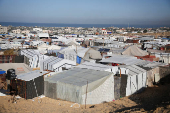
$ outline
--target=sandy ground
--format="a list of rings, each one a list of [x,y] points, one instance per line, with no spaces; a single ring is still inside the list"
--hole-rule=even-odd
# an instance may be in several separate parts
[[[22,112],[29,113],[76,113],[74,112],[83,113],[104,113],[125,112],[135,112],[133,113],[140,112],[146,112],[151,113],[149,112],[160,113],[170,113],[170,76],[165,78],[162,83],[153,87],[146,88],[142,93],[132,95],[132,96],[122,98],[119,100],[104,103],[95,105],[87,105],[85,110],[85,105],[80,105],[74,103],[61,100],[49,99],[51,98],[45,97],[40,99],[38,98],[34,98],[34,102],[33,99],[26,100],[22,98],[16,100],[16,103],[12,103],[11,99],[10,101],[11,96],[1,96],[0,99],[0,113],[24,113]]]

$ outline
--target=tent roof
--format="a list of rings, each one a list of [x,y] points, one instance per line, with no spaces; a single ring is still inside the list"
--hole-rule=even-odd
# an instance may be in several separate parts
[[[154,62],[142,60],[142,62],[139,62],[134,65],[138,65],[143,67],[154,68],[160,66],[164,66],[168,65],[164,63]]]
[[[128,56],[124,55],[119,55],[115,54],[113,55],[112,56],[112,57],[104,59],[103,59],[99,62],[113,63],[117,63],[129,65],[132,65],[142,61],[143,60],[138,59],[135,57]]]
[[[92,49],[94,48],[89,48],[89,49],[86,53],[84,59],[88,53],[89,55],[89,57],[93,59],[102,59],[102,57],[99,51]]]
[[[40,74],[40,70],[36,70],[34,71],[29,71],[31,72],[21,74],[17,76],[17,78],[25,81],[29,81],[43,75],[44,74],[48,72],[44,71],[41,73]]]
[[[133,65],[129,66],[125,65],[122,65],[118,67],[121,67],[129,69],[129,71],[128,75],[133,76],[134,75],[138,75],[138,74],[146,72],[146,70],[143,70],[145,69],[138,67],[140,66]]]
[[[106,48],[105,48],[101,48],[97,51],[104,52],[109,52],[111,50]]]
[[[38,46],[38,49],[44,48],[48,48],[50,46],[45,43],[41,44],[43,45]]]
[[[87,69],[99,70],[102,71],[105,71],[106,69],[119,68],[115,66],[116,67],[110,66],[109,66],[101,64],[93,63],[89,62],[85,62],[75,67]]]
[[[30,67],[23,63],[0,63],[0,69],[3,69],[1,70],[7,71],[7,70],[12,68],[15,69],[16,76],[17,75],[25,73],[32,71],[32,69]]]
[[[41,37],[49,37],[49,34],[47,33],[38,33],[38,36]]]
[[[82,86],[87,85],[87,80],[89,84],[90,83],[91,83],[98,80],[108,76],[113,74],[110,72],[103,71],[99,71],[88,69],[74,68],[72,69],[71,69],[67,71],[60,73],[57,74],[52,76],[52,77],[47,78],[48,80],[49,81],[54,83],[61,82],[68,84],[71,84],[77,86]]]
[[[123,52],[122,53],[123,55],[136,56],[145,56],[149,54],[147,52],[140,49],[135,45],[129,47]]]
[[[55,45],[51,45],[51,46],[47,48],[50,50],[57,50],[55,49],[60,50],[61,48],[62,47]]]

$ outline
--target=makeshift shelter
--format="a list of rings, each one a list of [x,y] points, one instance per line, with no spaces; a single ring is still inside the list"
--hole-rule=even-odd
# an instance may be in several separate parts
[[[11,81],[12,90],[16,91],[19,96],[26,99],[31,99],[35,97],[37,97],[43,94],[44,94],[44,80],[43,75],[48,72],[41,72],[38,70],[34,70],[36,71],[32,71],[27,73],[21,74],[17,76],[17,80],[14,79],[12,80]]]
[[[142,61],[143,60],[138,59],[135,57],[124,55],[120,55],[115,54],[111,55],[108,55],[112,57],[108,58],[105,59],[104,58],[99,62],[104,63],[116,63],[121,64],[132,65]]]
[[[135,65],[128,66],[124,65],[119,66],[122,67],[129,69],[129,70],[128,74],[122,75],[121,76],[121,80],[120,95],[121,97],[128,96],[133,94],[137,92],[142,90],[142,89],[146,87],[146,78],[147,80],[146,70],[143,69]]]
[[[45,70],[56,71],[54,72],[59,72],[63,71],[63,68],[67,69],[73,67],[71,66],[76,66],[76,62],[69,60],[56,57],[51,56],[45,59],[40,62],[40,69],[41,71]]]
[[[38,51],[42,54],[48,53],[47,52],[47,51],[50,46],[45,43],[39,46],[38,47]]]
[[[48,56],[40,54],[38,50],[28,49],[27,50],[23,50],[21,51],[21,55],[24,55],[24,64],[25,62],[28,66],[29,64],[29,67],[34,68],[40,67],[40,61],[41,61],[46,58],[48,57]]]
[[[149,86],[153,86],[154,83],[158,83],[162,78],[170,74],[170,67],[168,66],[166,66],[168,65],[164,63],[152,62],[148,61],[145,61],[135,64],[146,70],[147,72],[147,84],[145,85]]]
[[[42,38],[48,39],[49,38],[49,34],[47,33],[38,33],[39,40],[40,39],[44,39]]]
[[[70,41],[64,44],[66,44],[72,46],[72,45],[77,46],[81,45],[77,42],[72,40],[73,41]]]
[[[101,71],[104,71],[111,72],[115,75],[116,74],[120,75],[120,70],[121,72],[121,74],[128,74],[129,70],[129,69],[124,68],[120,68],[116,66],[109,66],[101,64],[93,63],[89,62],[85,62],[81,64],[75,67],[78,67],[76,68],[89,69]],[[117,76],[114,76],[114,94],[115,100],[119,99],[120,97],[120,91],[121,81],[121,77]]]
[[[14,57],[14,55],[0,55],[0,63],[12,63],[12,61]]]
[[[116,98],[114,98],[114,80],[113,73],[108,72],[104,71],[98,71],[87,69],[73,68],[75,69],[73,69],[59,73],[50,77],[45,78],[45,82],[44,91],[45,96],[49,97],[50,98],[59,99],[57,98],[64,100],[74,102],[81,104],[91,104],[98,104],[103,102],[104,101],[111,101]]]
[[[61,47],[56,45],[52,45],[48,47],[48,52],[49,54],[56,53],[59,49],[60,51]]]
[[[87,52],[85,54],[83,58],[83,59],[87,60],[88,59],[96,59],[94,60],[98,59],[102,59],[102,57],[99,51],[95,50],[91,48],[89,48]]]
[[[116,66],[111,66],[100,64],[88,62],[85,62],[75,67],[85,69],[91,69],[100,71],[104,71],[111,72],[115,74],[119,74],[120,73],[120,69],[121,69],[121,73],[123,74],[127,74],[129,70],[125,68],[120,68]]]
[[[129,47],[123,52],[122,53],[123,55],[136,56],[145,56],[149,54],[147,52],[140,49],[135,45]]]
[[[60,58],[63,57],[65,58],[63,59],[66,59],[74,61],[79,64],[85,61],[100,59],[102,59],[102,57],[99,51],[95,50],[91,48],[87,48],[75,47],[70,47],[66,48],[62,50],[57,53]]]

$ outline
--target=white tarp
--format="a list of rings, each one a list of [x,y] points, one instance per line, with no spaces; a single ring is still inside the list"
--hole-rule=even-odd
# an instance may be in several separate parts
[[[143,88],[147,87],[146,86],[147,73],[146,70],[143,69],[135,65],[128,66],[124,65],[119,66],[122,67],[129,69],[129,72],[127,76],[128,76],[127,81],[126,92],[126,96],[127,96],[131,95],[135,93]]]
[[[99,62],[112,63],[117,63],[121,64],[132,65],[142,61],[143,60],[138,59],[135,57],[128,56],[124,55],[120,55],[114,54],[110,56],[112,56],[112,57],[104,59],[103,59]]]

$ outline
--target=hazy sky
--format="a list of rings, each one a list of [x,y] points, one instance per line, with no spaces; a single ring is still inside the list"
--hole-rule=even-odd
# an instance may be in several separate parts
[[[45,23],[70,23],[75,24],[73,23],[82,24],[128,24],[126,23],[135,24],[151,24],[155,25],[155,24],[159,25],[159,24],[163,25],[170,24],[170,0],[0,0],[0,22],[14,22]]]

